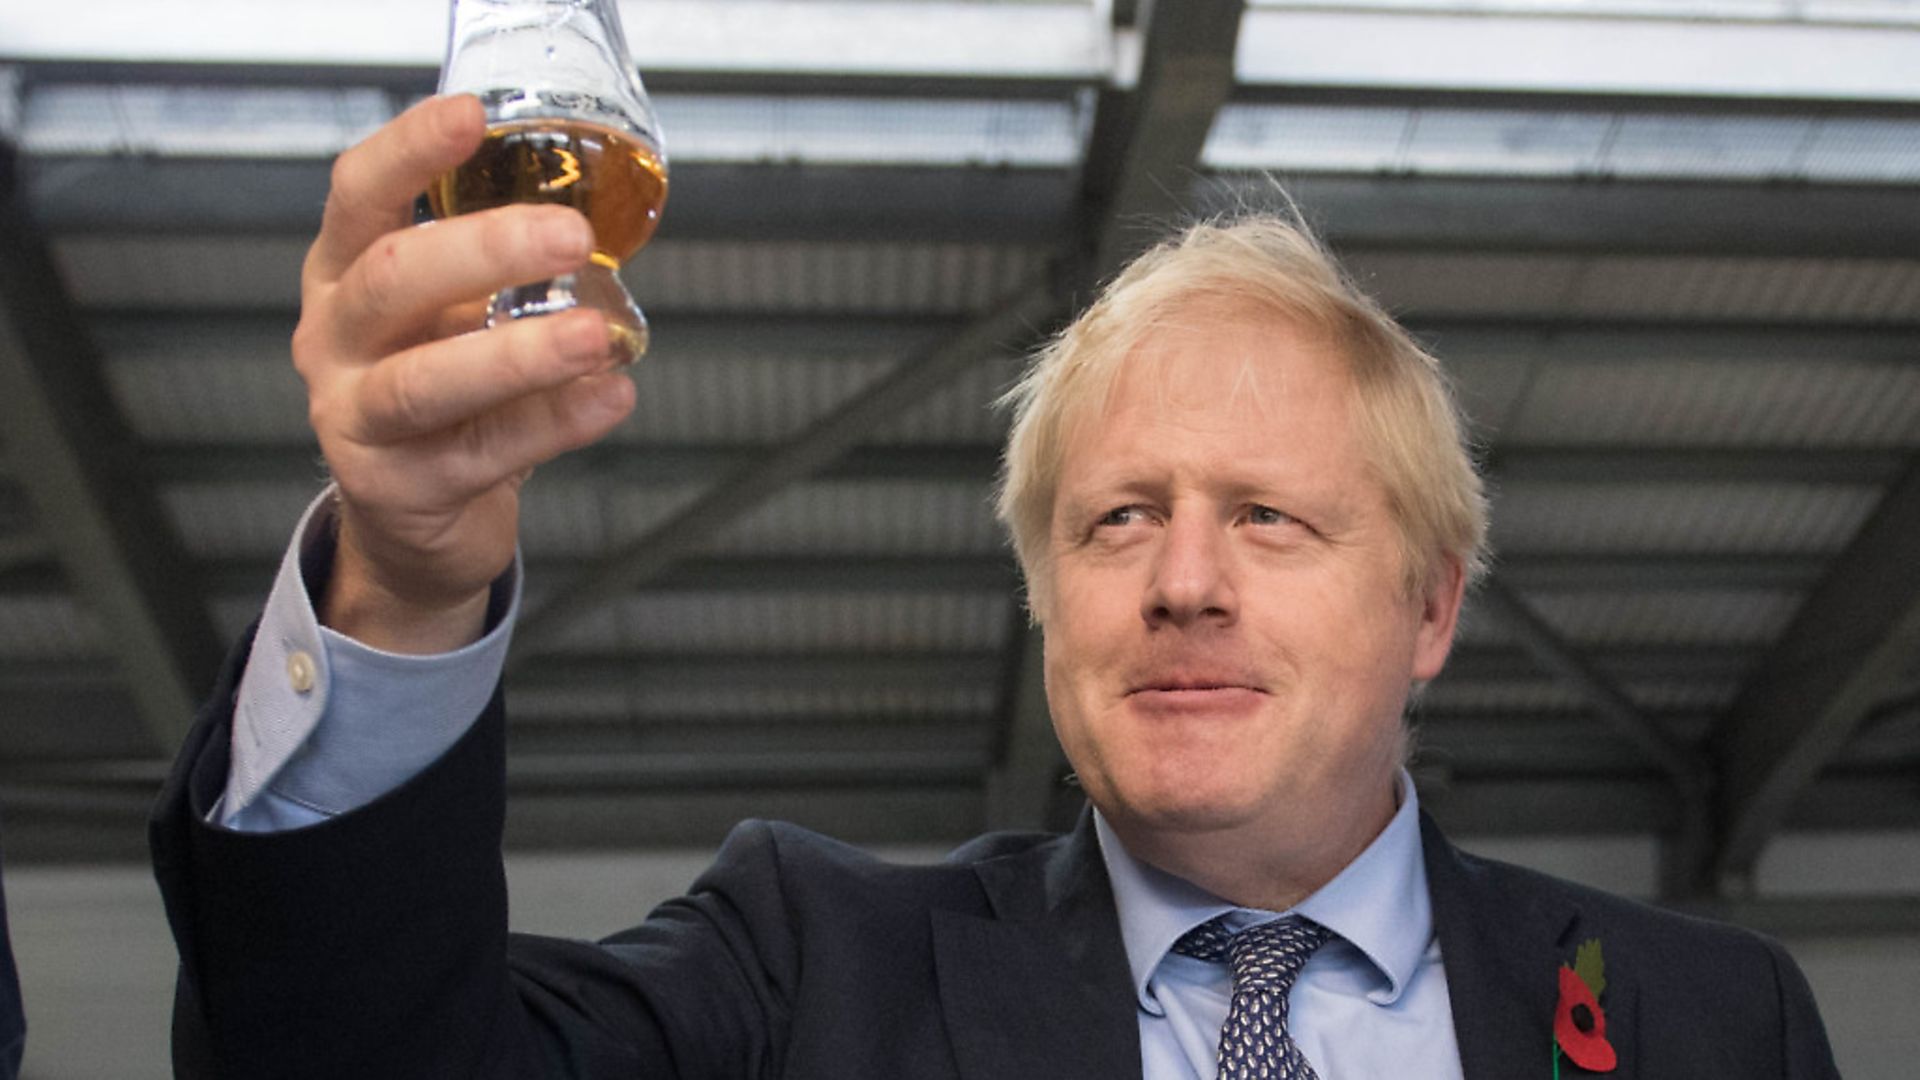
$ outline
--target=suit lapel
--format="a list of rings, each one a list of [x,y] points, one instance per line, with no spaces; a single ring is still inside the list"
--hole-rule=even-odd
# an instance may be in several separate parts
[[[1089,819],[1084,817],[1073,834],[1015,855],[984,861],[974,867],[994,911],[990,917],[938,910],[931,915],[941,1000],[960,1073],[967,1080],[1046,1077],[1050,1080],[1103,1080],[1140,1076],[1139,1043],[1130,978],[1104,867]],[[1579,941],[1605,936],[1565,894],[1529,876],[1461,854],[1423,813],[1422,847],[1463,1072],[1466,1077],[1549,1077],[1553,1068],[1553,1018],[1558,999],[1558,967],[1571,961]],[[1619,1061],[1609,1080],[1632,1080],[1639,1072],[1636,1059],[1637,997],[1627,972],[1611,972],[1603,1004]],[[1561,1077],[1584,1075],[1563,1059]]]
[[[1515,887],[1528,880],[1463,854],[1443,837],[1431,819],[1422,814],[1422,837],[1435,930],[1439,940],[1464,1076],[1471,1077],[1547,1077],[1552,1075],[1559,966],[1571,962],[1580,941],[1605,935],[1584,925],[1579,907],[1555,889]],[[1618,1053],[1618,1067],[1607,1075],[1614,1080],[1629,1080],[1636,1075],[1632,1035],[1638,1028],[1633,987],[1627,980],[1610,978],[1603,1006],[1608,1016],[1608,1036]],[[1562,1059],[1561,1076],[1587,1075]]]
[[[940,997],[961,1075],[969,1080],[1006,1080],[1042,1076],[1052,1080],[1105,1080],[1140,1076],[1139,1037],[1128,970],[1107,880],[1089,818],[1084,817],[1074,833],[1021,854],[983,861],[975,869],[994,909],[991,917],[936,910],[932,915]]]

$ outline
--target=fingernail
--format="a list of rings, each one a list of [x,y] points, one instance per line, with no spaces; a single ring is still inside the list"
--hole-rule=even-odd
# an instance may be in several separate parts
[[[633,385],[622,371],[616,370],[587,377],[594,383],[592,389],[594,402],[598,406],[611,412],[624,410]]]

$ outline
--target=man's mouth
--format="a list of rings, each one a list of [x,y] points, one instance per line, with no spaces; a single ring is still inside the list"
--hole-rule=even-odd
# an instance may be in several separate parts
[[[1265,693],[1263,689],[1239,676],[1186,675],[1152,677],[1130,688],[1129,695],[1146,693],[1176,695],[1226,691],[1245,691],[1255,693]]]
[[[1267,696],[1264,690],[1249,686],[1238,678],[1192,678],[1150,679],[1129,692],[1125,700],[1131,708],[1143,716],[1165,720],[1179,719],[1217,721],[1251,716],[1261,708]]]

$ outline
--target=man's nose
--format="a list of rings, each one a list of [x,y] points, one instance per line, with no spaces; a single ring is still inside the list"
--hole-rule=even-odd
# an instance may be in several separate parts
[[[1143,604],[1142,615],[1150,625],[1168,624],[1182,626],[1201,621],[1232,622],[1237,616],[1237,599],[1229,537],[1224,527],[1199,515],[1175,515],[1167,522]]]

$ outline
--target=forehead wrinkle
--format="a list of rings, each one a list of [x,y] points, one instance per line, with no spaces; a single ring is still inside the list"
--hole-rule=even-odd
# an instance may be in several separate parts
[[[1137,340],[1104,389],[1102,414],[1109,413],[1123,379],[1150,379],[1151,397],[1157,406],[1201,411],[1217,403],[1230,415],[1244,409],[1257,417],[1271,416],[1270,399],[1284,398],[1295,375],[1294,352],[1318,352],[1334,345],[1324,335],[1281,314],[1241,303],[1207,300],[1182,308],[1177,315],[1157,321]],[[1217,357],[1188,355],[1176,361],[1181,339],[1189,335],[1205,340],[1229,335],[1253,346],[1239,350],[1238,362],[1220,397],[1200,398],[1205,389],[1183,394],[1186,372]]]
[[[1265,458],[1261,469],[1239,476],[1233,486],[1239,495],[1284,485],[1298,494],[1321,487],[1286,466],[1294,457],[1272,443],[1303,437],[1301,432],[1285,430],[1274,421],[1276,408],[1285,413],[1289,388],[1310,373],[1299,365],[1315,366],[1328,349],[1339,349],[1314,327],[1239,305],[1194,305],[1160,319],[1126,346],[1119,361],[1106,366],[1097,386],[1084,385],[1075,402],[1063,412],[1061,450],[1068,454],[1101,441],[1101,429],[1134,412],[1151,424],[1205,436],[1240,419],[1254,419],[1259,447],[1251,456]],[[1196,470],[1213,475],[1246,463],[1236,454],[1223,454],[1218,447],[1194,447],[1206,460],[1183,462],[1186,441],[1176,438],[1180,452],[1158,440],[1139,449],[1161,451],[1144,471],[1162,473],[1160,483]],[[1081,479],[1109,490],[1125,480],[1100,466],[1107,462],[1080,462]],[[1215,352],[1181,347],[1196,340],[1206,341],[1225,335],[1238,341]],[[1335,369],[1346,398],[1353,392],[1351,374],[1336,354]],[[1181,378],[1211,365],[1219,377]],[[1138,487],[1145,477],[1134,477],[1131,483]]]
[[[1284,490],[1313,486],[1311,476],[1303,475],[1289,455],[1276,460],[1264,451],[1241,455],[1207,440],[1214,426],[1204,421],[1196,423],[1177,413],[1155,412],[1151,421],[1155,427],[1196,431],[1202,438],[1152,438],[1122,454],[1093,456],[1078,468],[1075,489],[1086,494],[1079,501],[1099,502],[1128,493],[1164,500],[1181,491],[1199,492],[1213,498],[1240,499],[1257,494],[1274,495]],[[1101,436],[1091,429],[1087,449],[1096,450]]]
[[[1148,411],[1154,421],[1205,430],[1214,414],[1225,416],[1248,412],[1257,417],[1271,416],[1265,383],[1270,379],[1281,380],[1280,392],[1289,375],[1284,366],[1268,356],[1252,355],[1240,357],[1223,392],[1213,387],[1210,380],[1192,380],[1191,371],[1212,358],[1187,359],[1177,363],[1163,350],[1151,350],[1115,372],[1102,393],[1097,407],[1077,410],[1076,422],[1083,423],[1091,419],[1108,420],[1128,410]]]
[[[1263,416],[1268,415],[1263,395],[1261,373],[1255,369],[1256,361],[1253,357],[1245,357],[1241,362],[1229,391],[1227,403],[1229,410],[1239,405],[1244,395],[1255,414]],[[1281,369],[1274,374],[1284,381],[1285,371]]]

